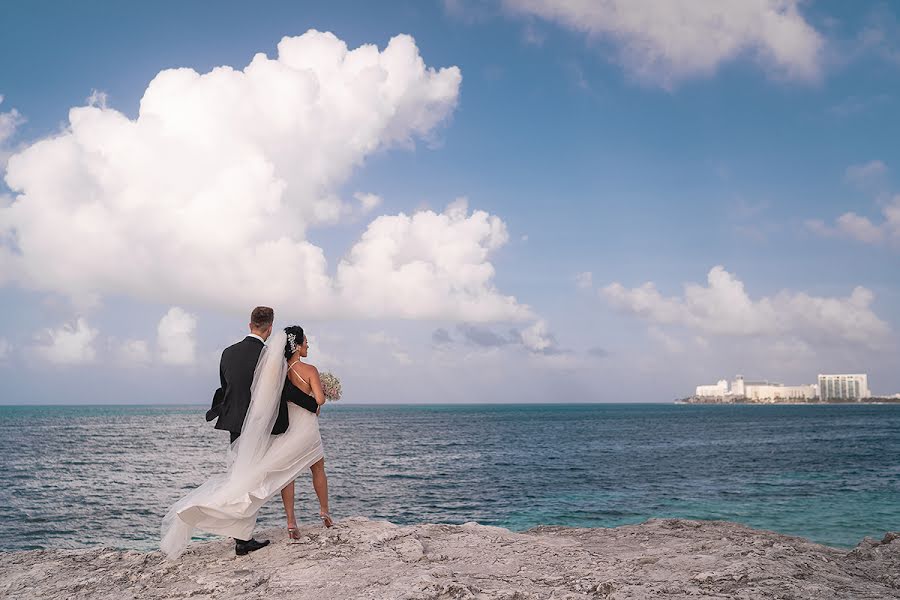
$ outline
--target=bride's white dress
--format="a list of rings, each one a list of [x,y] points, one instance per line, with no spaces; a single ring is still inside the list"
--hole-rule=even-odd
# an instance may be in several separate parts
[[[324,456],[317,415],[288,402],[289,427],[284,434],[270,435],[277,413],[285,377],[285,363],[280,351],[285,342],[283,333],[271,336],[259,360],[253,385],[250,404],[241,435],[231,448],[227,472],[214,476],[174,505],[163,520],[160,548],[170,558],[177,558],[186,548],[195,529],[243,540],[251,539],[259,508],[287,484]]]

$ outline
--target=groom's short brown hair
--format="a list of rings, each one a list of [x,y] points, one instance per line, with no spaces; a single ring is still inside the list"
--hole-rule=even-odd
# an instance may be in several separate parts
[[[251,325],[257,329],[263,329],[274,323],[274,310],[271,308],[263,306],[259,306],[254,308],[251,314]]]

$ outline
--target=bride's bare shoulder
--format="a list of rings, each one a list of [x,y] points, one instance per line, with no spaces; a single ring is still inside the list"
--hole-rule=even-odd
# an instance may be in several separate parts
[[[314,365],[307,363],[302,362],[298,362],[298,367],[301,373],[305,376],[307,375],[318,374],[318,370]]]

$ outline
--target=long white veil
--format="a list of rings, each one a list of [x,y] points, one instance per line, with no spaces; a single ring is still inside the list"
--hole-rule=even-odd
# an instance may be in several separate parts
[[[271,432],[278,414],[280,399],[286,375],[286,361],[283,354],[287,335],[280,331],[270,336],[258,360],[251,389],[251,401],[239,437],[232,446],[226,471],[211,477],[199,487],[174,504],[162,521],[160,549],[171,559],[177,558],[186,548],[195,529],[248,540],[255,524],[259,500],[254,494],[256,480],[261,476],[260,465],[272,441]]]

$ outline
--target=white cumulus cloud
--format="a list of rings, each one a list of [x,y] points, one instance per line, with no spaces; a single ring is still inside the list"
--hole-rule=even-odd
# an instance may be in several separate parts
[[[532,318],[531,310],[497,291],[492,282],[495,271],[488,259],[489,255],[508,241],[508,232],[502,220],[483,211],[469,212],[467,202],[462,198],[450,204],[444,212],[422,211],[409,215],[381,216],[374,220],[348,255],[337,267],[336,282],[343,313],[350,315],[420,319],[450,319],[476,321],[519,320]]]
[[[824,39],[805,19],[798,8],[802,0],[577,0],[504,0],[504,5],[515,13],[543,18],[609,43],[616,49],[618,61],[637,80],[667,88],[685,79],[713,74],[722,64],[742,56],[751,56],[765,69],[780,77],[802,80],[816,80],[821,73]]]
[[[543,319],[539,319],[529,326],[523,329],[520,333],[522,344],[529,350],[536,353],[545,352],[555,348],[556,344],[556,340],[549,330],[548,325]]]
[[[55,329],[45,329],[38,337],[38,344],[35,349],[38,356],[53,363],[65,365],[73,365],[91,363],[96,357],[96,351],[93,345],[98,333],[96,329],[91,328],[84,318],[80,317],[72,323],[67,323]]]
[[[709,271],[706,285],[692,283],[684,285],[684,295],[679,297],[664,297],[652,282],[630,289],[616,282],[607,286],[601,292],[612,307],[645,319],[655,325],[678,325],[703,333],[725,336],[790,337],[811,343],[844,342],[874,347],[884,343],[890,335],[890,327],[872,311],[873,292],[857,286],[848,297],[818,297],[799,292],[784,290],[771,297],[752,299],[746,291],[743,282],[719,265]]]
[[[157,343],[161,361],[166,364],[177,365],[192,365],[196,359],[196,341],[195,337],[196,319],[194,315],[188,313],[179,307],[172,307],[160,320],[157,330]]]
[[[107,295],[123,295],[150,301],[242,312],[253,305],[290,306],[308,317],[518,319],[529,317],[529,309],[495,289],[489,255],[508,240],[503,221],[458,201],[442,213],[428,211],[375,218],[341,263],[331,269],[322,249],[307,240],[307,229],[332,224],[353,211],[340,199],[340,188],[368,156],[385,148],[408,147],[417,139],[428,139],[453,112],[462,78],[458,67],[435,69],[425,64],[412,37],[394,36],[383,50],[368,44],[352,50],[331,33],[310,32],[281,40],[275,59],[258,53],[242,71],[223,65],[203,74],[184,68],[161,71],[146,88],[135,120],[108,106],[102,94],[94,93],[86,106],[70,109],[68,126],[59,134],[32,144],[10,158],[6,181],[16,196],[0,213],[0,280],[89,302]],[[357,199],[369,211],[379,204],[372,194]]]

